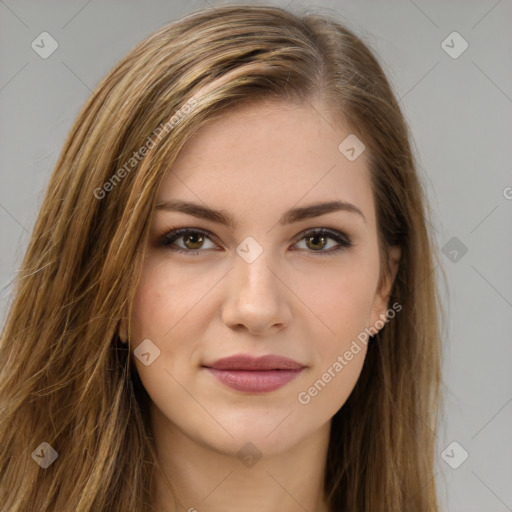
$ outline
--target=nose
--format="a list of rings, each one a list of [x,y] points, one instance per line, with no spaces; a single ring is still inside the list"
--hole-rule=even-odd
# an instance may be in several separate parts
[[[270,258],[270,251],[264,251],[255,261],[248,263],[243,258],[236,256],[233,269],[228,274],[228,285],[226,289],[226,295],[222,308],[222,318],[225,325],[236,330],[245,330],[255,335],[264,335],[273,334],[284,328],[290,322],[291,314],[289,299],[292,293],[287,286],[285,277],[280,271],[275,259]]]

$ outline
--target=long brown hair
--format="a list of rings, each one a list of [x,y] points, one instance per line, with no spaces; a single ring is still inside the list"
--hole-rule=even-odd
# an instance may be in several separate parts
[[[0,340],[0,510],[23,512],[36,505],[39,511],[150,511],[155,491],[155,469],[159,467],[148,421],[148,397],[129,358],[132,348],[120,343],[118,332],[121,320],[131,318],[131,304],[140,274],[154,202],[160,182],[186,141],[207,121],[242,104],[270,98],[300,103],[319,97],[332,113],[332,122],[344,122],[364,142],[369,159],[378,224],[382,277],[387,271],[386,247],[398,244],[403,252],[389,302],[399,302],[403,309],[370,341],[363,369],[352,394],[333,419],[324,486],[332,510],[438,512],[433,466],[436,428],[441,395],[440,300],[434,270],[439,265],[428,224],[431,215],[413,155],[409,130],[384,72],[369,48],[351,31],[329,16],[305,13],[297,14],[281,8],[255,5],[217,7],[193,13],[154,32],[121,60],[98,86],[77,117],[55,167],[21,267],[15,279],[14,296]]]

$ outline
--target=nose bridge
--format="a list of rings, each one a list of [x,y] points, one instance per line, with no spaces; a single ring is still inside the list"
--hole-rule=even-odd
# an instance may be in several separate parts
[[[277,266],[277,258],[273,257],[272,251],[267,243],[265,247],[252,237],[247,237],[237,248],[237,257],[235,261],[235,270],[234,275],[241,289],[250,293],[256,292],[261,294],[276,293],[275,286],[275,276],[273,271],[271,270]]]
[[[223,309],[223,318],[225,323],[232,326],[243,325],[252,332],[261,332],[277,324],[282,325],[288,322],[286,298],[283,294],[283,288],[275,274],[279,272],[279,260],[270,248],[264,247],[253,239],[246,239],[237,247],[233,269],[230,273],[228,290]]]

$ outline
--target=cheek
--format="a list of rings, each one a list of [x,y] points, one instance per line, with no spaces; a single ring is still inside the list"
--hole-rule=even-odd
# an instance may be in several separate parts
[[[191,271],[182,271],[178,268],[170,269],[165,264],[149,263],[144,270],[134,300],[132,316],[132,338],[135,342],[139,342],[146,338],[154,339],[159,344],[167,343],[167,339],[176,338],[176,333],[183,329],[184,324],[194,323],[195,328],[201,329],[201,320],[196,313],[197,307],[217,281],[216,276],[210,274],[204,275],[199,280]]]
[[[317,373],[311,377],[307,383],[300,391],[297,396],[297,401],[305,417],[313,417],[324,418],[326,422],[344,405],[358,381],[366,355],[367,348],[365,344],[358,343],[346,346],[347,350],[340,350],[328,357]]]
[[[132,312],[130,337],[131,345],[131,358],[147,391],[155,402],[159,402],[159,396],[163,392],[167,398],[162,399],[167,403],[172,399],[182,400],[187,397],[180,396],[180,387],[177,382],[186,382],[194,371],[194,367],[200,364],[201,354],[201,343],[216,312],[215,304],[210,303],[212,290],[222,277],[223,271],[203,273],[199,279],[197,270],[190,268],[172,268],[164,261],[148,261],[143,271],[134,300]],[[137,356],[137,347],[144,340],[150,340],[149,345],[158,355],[150,365],[145,365]]]
[[[368,336],[365,332],[365,328],[369,327],[370,312],[373,299],[374,286],[377,276],[370,270],[366,272],[360,268],[326,279],[325,285],[312,295],[308,305],[322,322],[310,322],[310,338],[316,354],[316,363],[297,398],[300,407],[304,407],[304,413],[320,417],[332,417],[345,403],[357,382],[366,357]]]
[[[306,276],[295,282],[294,291],[311,312],[311,318],[320,320],[315,325],[317,334],[322,334],[321,339],[325,340],[325,350],[339,348],[370,325],[371,311],[374,300],[378,276],[377,262],[370,255],[359,258],[358,256],[348,259],[345,265],[327,267],[320,272],[316,272],[314,280],[310,277]]]
[[[198,332],[203,328],[197,318],[200,308],[196,307],[209,288],[208,283],[203,280],[197,283],[191,282],[190,276],[178,271],[165,271],[165,265],[149,264],[144,268],[134,300],[132,313],[130,337],[131,345],[131,358],[143,385],[153,402],[171,418],[173,414],[172,404],[183,404],[191,399],[180,384],[187,382],[200,339]],[[144,340],[150,340],[146,352],[158,354],[154,359],[150,356],[151,363],[147,365],[137,356],[137,347]]]
[[[168,272],[164,274],[161,265],[147,265],[144,269],[134,299],[132,312],[130,337],[131,347],[131,358],[137,369],[140,377],[148,392],[160,389],[159,380],[168,381],[169,377],[166,371],[174,373],[180,366],[175,354],[179,354],[176,333],[187,319],[186,311],[190,309],[189,302],[194,301],[195,293],[184,292],[177,294],[176,290],[183,289],[177,272]],[[152,362],[146,366],[138,353],[143,351],[137,348],[143,341],[147,347],[143,353],[150,353],[148,358]],[[190,343],[185,343],[184,347],[190,347]],[[193,341],[192,334],[189,340]]]
[[[333,414],[344,404],[357,382],[366,356],[368,335],[365,331],[370,326],[371,312],[378,276],[378,259],[368,253],[347,260],[347,264],[336,269],[326,269],[325,274],[317,274],[316,287],[311,289],[311,279],[302,281],[301,297],[308,297],[304,301],[314,314],[311,318],[321,320],[308,322],[309,335],[316,352],[316,365],[307,382],[307,387],[302,389],[303,395],[298,401],[304,405],[310,402],[309,410],[322,411]]]

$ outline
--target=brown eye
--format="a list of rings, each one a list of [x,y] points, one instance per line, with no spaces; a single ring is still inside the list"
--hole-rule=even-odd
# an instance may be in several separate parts
[[[170,250],[175,252],[190,253],[192,254],[202,252],[207,249],[215,248],[215,246],[207,233],[197,229],[179,229],[169,232],[161,237],[159,243]],[[213,247],[204,247],[206,242],[210,242]]]
[[[201,248],[201,247],[204,242],[204,236],[201,234],[194,232],[192,232],[192,234],[185,235],[182,237],[184,242],[184,244],[188,249],[195,250]]]
[[[350,248],[353,244],[348,236],[341,232],[324,228],[316,228],[303,233],[302,233],[298,243],[302,242],[304,240],[307,252],[316,253],[319,255],[331,255],[340,251]],[[330,240],[337,243],[328,247]]]
[[[314,235],[306,237],[305,236],[307,246],[312,249],[315,250],[320,250],[324,248],[327,242],[327,237],[323,235]]]

